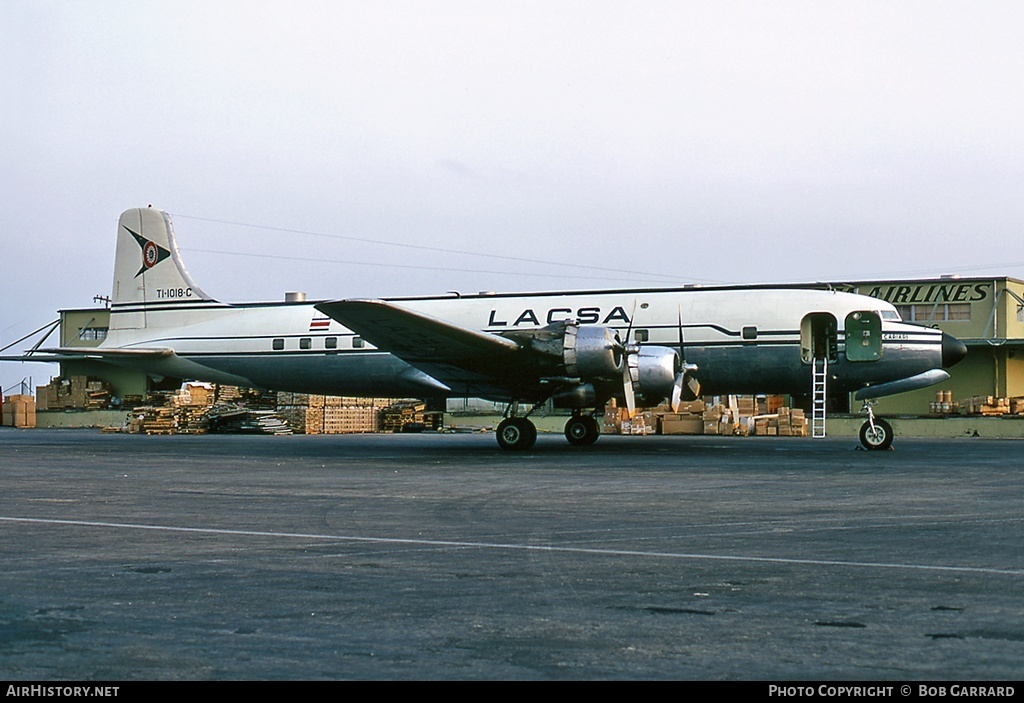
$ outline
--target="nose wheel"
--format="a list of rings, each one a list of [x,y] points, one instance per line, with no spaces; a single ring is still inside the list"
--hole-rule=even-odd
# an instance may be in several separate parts
[[[873,424],[869,421],[864,423],[860,430],[860,440],[862,445],[869,450],[884,450],[889,448],[893,441],[893,430],[891,425],[886,421],[882,419],[875,419]]]
[[[859,435],[862,446],[868,450],[885,450],[891,447],[894,437],[894,432],[890,423],[883,419],[874,417],[872,403],[865,401],[865,411],[868,415],[868,420],[861,426]]]

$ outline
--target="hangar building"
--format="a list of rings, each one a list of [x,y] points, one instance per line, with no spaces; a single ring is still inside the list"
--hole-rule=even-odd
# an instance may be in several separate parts
[[[875,411],[884,414],[926,414],[938,390],[952,391],[952,400],[957,401],[976,396],[1014,397],[1024,395],[1024,281],[1006,277],[943,277],[929,279],[864,282],[841,286],[846,290],[882,299],[895,305],[904,320],[941,329],[963,341],[968,347],[968,356],[949,371],[952,377],[945,384],[880,399]]]

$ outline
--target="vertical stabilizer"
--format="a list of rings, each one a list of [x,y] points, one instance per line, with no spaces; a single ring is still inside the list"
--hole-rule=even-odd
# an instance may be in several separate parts
[[[119,218],[112,295],[112,310],[122,313],[115,327],[124,328],[146,327],[146,309],[156,306],[186,306],[191,303],[213,300],[196,285],[183,265],[176,243],[170,216],[166,212],[152,208],[136,208],[125,211]]]
[[[112,298],[113,304],[163,302],[197,300],[212,300],[194,283],[181,260],[176,243],[169,213],[153,208],[136,208],[124,212],[119,219]]]

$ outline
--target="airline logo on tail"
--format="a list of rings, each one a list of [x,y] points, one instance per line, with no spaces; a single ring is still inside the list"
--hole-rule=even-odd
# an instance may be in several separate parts
[[[125,227],[125,228],[134,238],[141,248],[142,256],[142,266],[134,276],[137,277],[149,269],[171,256],[170,251],[162,247],[150,240],[146,239],[135,232]]]

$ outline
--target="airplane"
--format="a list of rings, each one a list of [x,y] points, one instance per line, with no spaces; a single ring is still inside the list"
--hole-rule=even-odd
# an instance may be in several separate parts
[[[864,402],[867,419],[860,431],[861,444],[873,451],[891,446],[893,427],[871,411],[875,398],[933,385],[949,378],[947,370],[966,355],[966,345],[940,330],[903,322],[894,306],[882,300],[819,286],[710,286],[463,295],[228,304],[212,298],[193,281],[182,262],[169,214],[151,207],[127,210],[119,217],[108,335],[98,346],[43,349],[20,360],[89,359],[161,376],[294,392],[354,396],[439,398],[478,397],[508,403],[496,433],[501,448],[518,452],[532,448],[538,434],[529,414],[550,400],[555,407],[571,410],[564,432],[570,444],[592,445],[601,434],[597,417],[612,398],[633,412],[669,400],[673,407],[700,394],[808,394],[820,383],[814,402],[823,402],[825,392],[851,393]]]

